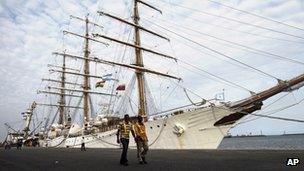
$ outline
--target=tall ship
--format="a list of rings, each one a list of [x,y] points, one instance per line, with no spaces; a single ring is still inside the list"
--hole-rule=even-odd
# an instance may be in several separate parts
[[[98,16],[111,21],[105,24],[116,25],[123,25],[130,30],[124,29],[124,35],[128,34],[127,38],[117,34],[113,36],[103,32],[102,24],[91,21],[89,15],[82,17],[72,15],[71,18],[83,29],[81,34],[68,30],[64,31],[65,36],[72,40],[68,41],[65,49],[52,53],[59,65],[49,65],[51,78],[42,78],[46,84],[45,89],[38,90],[38,94],[44,94],[48,96],[55,96],[48,103],[35,102],[37,106],[44,106],[55,108],[45,121],[45,127],[39,137],[40,146],[49,147],[79,148],[83,138],[87,148],[117,148],[121,145],[116,143],[117,127],[125,114],[129,114],[133,123],[138,115],[144,118],[149,140],[149,148],[154,149],[216,149],[231,128],[235,126],[239,120],[249,115],[289,121],[297,121],[292,119],[259,114],[254,113],[261,110],[264,101],[282,92],[290,92],[301,88],[304,84],[304,73],[288,80],[282,80],[263,71],[206,46],[203,47],[213,52],[254,71],[276,80],[278,84],[259,92],[254,92],[215,75],[213,76],[236,87],[241,87],[250,95],[243,99],[232,102],[226,102],[219,99],[205,99],[202,94],[196,93],[182,84],[183,79],[177,72],[171,71],[172,66],[184,63],[197,68],[195,64],[191,64],[191,59],[183,60],[175,56],[172,49],[173,55],[158,51],[156,47],[149,45],[150,41],[160,41],[164,44],[170,44],[170,38],[160,32],[151,30],[140,25],[140,15],[139,6],[143,6],[145,10],[150,10],[156,13],[163,13],[160,9],[142,0],[133,0],[132,5],[132,12],[130,17],[126,19],[105,11],[97,11]],[[162,97],[162,91],[171,91],[169,86],[154,88],[158,84],[165,82],[180,89],[188,103],[164,110],[157,110],[155,102],[155,92],[160,93],[159,97]],[[83,46],[72,52],[73,46],[68,47],[70,42],[75,40],[83,42]],[[154,58],[154,65],[164,64],[162,70],[154,69],[144,61]],[[95,49],[105,51],[104,55],[115,55],[111,60],[101,55],[95,55]],[[161,28],[176,35],[181,36],[176,32],[154,23]],[[283,57],[280,58],[286,60],[303,65],[302,62]],[[167,99],[164,103],[174,103],[179,99]],[[117,49],[111,49],[111,44],[116,44]],[[135,142],[131,141],[130,147],[135,147]],[[195,96],[196,100],[191,99]]]

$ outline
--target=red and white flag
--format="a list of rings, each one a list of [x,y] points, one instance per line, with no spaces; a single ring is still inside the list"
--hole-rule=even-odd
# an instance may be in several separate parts
[[[125,89],[125,84],[123,84],[119,85],[116,89],[118,91],[124,91]]]

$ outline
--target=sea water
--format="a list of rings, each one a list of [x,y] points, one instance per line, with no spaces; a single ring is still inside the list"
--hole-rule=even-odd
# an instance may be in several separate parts
[[[304,150],[304,134],[300,134],[298,135],[284,135],[268,136],[264,136],[248,137],[250,136],[238,137],[224,138],[220,145],[219,144],[219,149],[272,149],[293,150]]]

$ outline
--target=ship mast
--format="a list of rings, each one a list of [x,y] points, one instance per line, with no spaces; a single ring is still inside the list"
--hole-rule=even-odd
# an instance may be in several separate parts
[[[83,104],[84,112],[84,121],[87,122],[89,121],[89,95],[87,91],[90,89],[89,83],[89,79],[88,75],[90,74],[89,69],[89,60],[88,60],[90,52],[89,49],[89,32],[88,25],[89,23],[88,16],[86,16],[85,23],[86,23],[85,40],[84,59],[84,74],[83,96],[84,100]]]
[[[138,96],[139,104],[138,115],[139,115],[145,118],[146,116],[146,106],[145,89],[144,74],[142,71],[138,70],[136,70],[136,74],[138,86]],[[143,67],[144,67],[143,62],[141,49],[135,48],[136,61],[135,59],[136,66]],[[138,5],[137,0],[134,0],[134,12],[133,21],[135,25],[137,25],[139,24],[139,20]],[[135,43],[135,45],[140,46],[141,46],[140,37],[140,32],[138,27],[134,27]]]
[[[64,108],[65,102],[65,89],[61,89],[60,92],[61,93],[60,96],[59,106],[60,104],[59,111],[59,122],[57,123],[61,124],[64,124],[65,120],[65,106]],[[66,57],[64,54],[63,56],[62,70],[61,77],[61,87],[65,88],[65,69],[66,71],[65,67]]]
[[[135,49],[135,64],[130,64],[132,65],[125,64],[109,61],[104,60],[96,57],[90,60],[109,65],[114,65],[128,68],[135,69],[136,76],[138,85],[138,101],[139,106],[138,113],[141,116],[145,118],[147,117],[147,106],[145,87],[144,73],[146,72],[157,75],[175,79],[181,80],[181,78],[162,73],[145,68],[142,55],[142,51],[148,52],[158,56],[174,60],[176,61],[177,59],[169,55],[146,48],[141,46],[140,34],[140,30],[144,31],[152,35],[156,36],[165,40],[170,41],[169,39],[153,31],[147,29],[139,25],[139,21],[140,17],[139,16],[138,5],[139,3],[157,11],[162,14],[162,11],[140,0],[134,0],[133,17],[133,22],[129,22],[129,21],[103,11],[98,11],[99,14],[106,16],[110,18],[131,26],[134,27],[134,44],[127,42],[122,41],[105,35],[99,34],[93,34],[94,37],[99,37],[121,44],[131,47]]]
[[[34,101],[31,105],[27,112],[25,112],[26,119],[25,123],[25,127],[23,131],[24,131],[24,138],[26,139],[29,135],[30,128],[30,124],[32,120],[33,112],[36,107],[36,102]]]
[[[57,66],[49,64],[48,67],[60,68],[60,70],[58,70],[61,74],[60,75],[60,79],[58,80],[48,79],[44,79],[43,77],[42,81],[47,81],[52,82],[59,83],[61,88],[59,91],[60,92],[54,92],[48,91],[40,90],[39,89],[37,93],[42,93],[54,95],[58,95],[59,97],[59,99],[58,104],[47,104],[37,103],[37,105],[50,106],[54,106],[58,107],[59,115],[58,124],[66,125],[66,108],[71,106],[66,106],[66,96],[77,97],[82,97],[80,96],[70,94],[66,94],[66,84],[76,85],[80,85],[76,83],[66,82],[66,73],[69,72],[65,70],[73,70],[79,72],[79,70],[71,68],[66,67],[66,59],[65,50],[62,56],[62,64],[61,66]],[[57,71],[53,69],[52,69],[49,70],[52,71]],[[48,88],[50,89],[51,87],[49,86]]]
[[[88,122],[90,118],[90,113],[89,115],[90,110],[89,105],[89,94],[96,94],[108,96],[113,96],[112,94],[102,93],[100,92],[90,91],[90,77],[102,79],[102,76],[92,75],[90,75],[90,60],[91,62],[89,55],[90,55],[89,46],[89,41],[92,41],[97,42],[103,44],[107,46],[108,44],[97,40],[95,39],[90,38],[89,31],[89,24],[103,28],[103,27],[97,24],[90,21],[89,22],[88,15],[87,15],[85,19],[75,16],[71,15],[70,17],[75,19],[80,20],[85,22],[85,35],[79,35],[79,34],[67,31],[64,31],[64,34],[69,34],[78,37],[83,38],[85,42],[84,43],[84,55],[82,59],[84,60],[84,65],[83,74],[78,72],[74,72],[62,70],[51,70],[54,72],[61,72],[64,74],[68,74],[81,76],[83,77],[83,81],[82,90],[76,89],[70,89],[63,87],[65,86],[57,87],[50,87],[48,88],[60,90],[61,94],[65,94],[64,91],[69,91],[82,93],[83,96],[72,95],[70,96],[79,97],[83,97],[83,107],[80,109],[83,109],[84,123]],[[75,57],[69,54],[63,53],[54,52],[53,54],[59,55],[65,58],[66,57],[75,58]],[[55,95],[56,93],[51,92]],[[78,85],[80,84],[76,84],[74,85]],[[74,70],[76,69],[71,69]],[[49,80],[52,81],[54,80]],[[72,107],[74,106],[69,106]]]

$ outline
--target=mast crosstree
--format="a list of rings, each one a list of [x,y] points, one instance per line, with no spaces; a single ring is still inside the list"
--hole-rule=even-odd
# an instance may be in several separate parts
[[[153,74],[170,78],[174,79],[181,80],[181,78],[167,74],[152,70],[144,67],[140,67],[132,64],[131,65],[122,63],[114,62],[106,60],[96,57],[91,57],[87,59],[92,62],[95,62],[107,65],[115,66],[119,66],[127,68],[136,70],[140,70],[140,71],[149,73]],[[84,60],[85,58],[81,56],[69,54],[64,54],[69,57],[70,57]],[[85,75],[83,74],[69,72],[69,74],[81,75]],[[55,52],[52,54],[59,55],[63,55],[63,53]],[[87,76],[92,77],[101,78],[103,78],[99,76],[89,75]],[[54,72],[62,72],[58,70]]]

